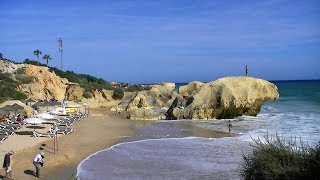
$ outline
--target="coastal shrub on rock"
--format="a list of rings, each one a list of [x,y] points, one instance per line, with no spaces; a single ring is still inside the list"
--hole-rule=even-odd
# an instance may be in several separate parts
[[[266,137],[264,142],[260,140],[255,140],[256,145],[254,147],[252,154],[247,155],[243,155],[244,162],[240,174],[242,178],[247,180],[260,179],[306,179],[320,179],[320,141],[315,147],[311,147],[307,146],[299,140],[299,144],[294,140],[287,141],[277,136],[273,138]]]
[[[116,100],[121,100],[124,96],[124,90],[121,88],[116,88],[114,91],[112,98]]]
[[[21,92],[16,90],[16,88],[18,85],[18,83],[11,78],[10,74],[0,74],[0,101],[4,101],[6,100],[13,99],[20,100],[25,99],[28,97],[23,93]]]
[[[85,92],[83,95],[83,97],[87,99],[92,98],[92,96],[93,96],[91,92]]]
[[[134,84],[135,85],[129,85],[125,90],[125,91],[130,92],[135,92],[145,90],[149,90],[152,88],[150,86],[146,86]]]

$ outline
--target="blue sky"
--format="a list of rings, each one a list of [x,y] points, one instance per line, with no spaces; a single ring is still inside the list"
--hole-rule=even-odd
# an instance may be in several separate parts
[[[50,54],[53,58],[49,65],[60,67],[60,62],[56,39],[59,35],[64,41],[64,54],[63,65],[65,69],[101,77],[108,81],[116,81],[134,83],[185,82],[196,80],[203,81],[211,81],[224,76],[244,75],[244,66],[248,63],[250,76],[273,80],[310,79],[320,79],[320,1],[305,0],[303,1],[285,0],[257,1],[205,0],[183,0],[179,1],[167,0],[154,1],[126,0],[107,1],[87,0],[66,1],[62,0],[11,0],[0,2],[0,25],[1,29],[0,50],[6,58],[21,62],[26,58],[35,59],[33,51],[38,48],[44,53]]]

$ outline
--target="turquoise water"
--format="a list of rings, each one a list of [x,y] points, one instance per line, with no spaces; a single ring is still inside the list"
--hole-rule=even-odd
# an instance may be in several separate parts
[[[312,112],[319,113],[320,111],[320,80],[316,81],[276,81],[272,83],[276,84],[279,90],[280,97],[278,101],[270,103],[271,105],[272,106],[279,109],[279,111],[286,112]]]
[[[267,133],[272,135],[277,134],[285,138],[300,138],[309,145],[313,145],[320,141],[320,81],[275,81],[280,93],[280,97],[278,101],[266,103],[262,108],[261,112],[256,117],[242,116],[231,120],[232,125],[232,132],[239,135],[235,137],[219,138],[209,138],[189,137],[193,135],[188,129],[180,128],[185,124],[203,128],[224,131],[228,131],[227,125],[228,119],[216,120],[184,120],[172,121],[168,120],[156,121],[147,127],[139,129],[139,136],[126,139],[123,143],[119,144],[90,156],[78,166],[78,176],[84,179],[105,179],[97,177],[109,177],[106,179],[216,179],[240,179],[239,174],[239,168],[242,161],[241,154],[250,149],[249,143],[252,143],[252,139],[265,136]]]

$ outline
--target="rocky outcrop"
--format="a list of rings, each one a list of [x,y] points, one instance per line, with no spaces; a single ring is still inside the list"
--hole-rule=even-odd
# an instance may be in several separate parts
[[[261,79],[249,77],[225,77],[209,83],[205,84],[199,89],[186,99],[180,97],[175,99],[168,111],[167,119],[194,119],[233,118],[242,115],[247,115],[254,116],[258,114],[262,105],[266,102],[276,100],[279,96],[277,87],[273,84],[267,81]]]
[[[31,82],[27,84],[22,84],[19,86],[19,90],[25,93],[29,98],[41,100],[48,100],[53,98],[57,100],[62,100],[65,96],[66,89],[68,86],[67,84],[69,83],[67,79],[63,78],[61,78],[54,73],[55,72],[50,72],[47,67],[41,67],[33,65],[25,64],[24,65],[24,71],[26,76],[30,77],[34,77],[32,82]]]
[[[170,106],[173,101],[178,95],[174,90],[176,85],[173,83],[164,83],[160,85],[152,85],[150,90],[144,90],[137,93],[129,98],[125,97],[116,107],[111,108],[112,111],[120,112],[124,110],[128,113],[128,117],[131,119],[137,119],[150,120],[161,119],[165,118],[165,114],[167,110]]]
[[[191,82],[188,84],[184,86],[180,86],[179,89],[179,94],[183,96],[188,96],[200,89],[205,83],[197,81],[192,81],[194,82]]]
[[[3,73],[8,73],[12,74],[14,73],[20,68],[24,66],[23,64],[15,64],[8,61],[2,60],[0,60],[0,74]]]
[[[83,98],[83,94],[84,90],[79,84],[73,83],[72,84],[70,83],[67,88],[66,93],[68,100],[73,101],[78,101],[82,99]]]
[[[66,78],[61,78],[54,73],[50,71],[47,67],[38,66],[27,64],[16,64],[6,60],[0,60],[0,73],[8,73],[12,79],[17,81],[19,84],[17,90],[26,94],[28,98],[36,100],[48,100],[52,99],[61,100],[66,97],[72,101],[81,101],[90,103],[92,107],[102,107],[115,105],[113,104],[117,102],[112,98],[113,90],[104,90],[106,89],[95,90],[88,92],[91,95],[84,97],[84,92],[86,92],[79,84],[70,82]]]

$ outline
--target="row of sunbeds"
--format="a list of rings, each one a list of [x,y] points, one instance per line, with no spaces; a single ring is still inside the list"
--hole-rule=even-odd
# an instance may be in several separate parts
[[[78,122],[83,118],[87,116],[88,115],[82,114],[76,114],[74,115],[73,115],[65,117],[61,117],[57,119],[57,122],[53,123],[48,133],[48,134],[41,133],[37,132],[34,132],[34,135],[36,138],[41,137],[46,137],[53,138],[55,135],[55,126],[57,126],[56,133],[59,134],[67,135],[73,132],[74,132],[74,128],[72,128],[73,125]]]
[[[20,129],[23,125],[21,124],[16,124],[12,121],[8,120],[7,122],[0,122],[0,143],[1,143],[10,136],[14,134],[15,134],[16,130]]]

